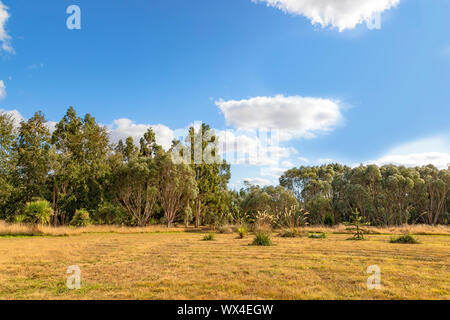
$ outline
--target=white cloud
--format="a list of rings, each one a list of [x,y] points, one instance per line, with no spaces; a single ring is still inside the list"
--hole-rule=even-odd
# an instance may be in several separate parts
[[[0,99],[2,99],[6,97],[6,87],[3,81],[1,79],[0,82]]]
[[[366,162],[368,164],[387,165],[385,164],[403,165],[409,167],[424,166],[429,164],[433,164],[435,166],[440,169],[446,169],[450,164],[450,153],[429,152],[425,153],[416,153],[405,155],[388,155],[384,156],[377,160]]]
[[[18,110],[6,110],[0,109],[0,113],[5,113],[11,116],[14,121],[14,125],[18,127],[21,124],[19,123],[25,120],[25,119],[20,113]]]
[[[47,121],[45,124],[46,128],[47,127],[51,134],[56,130],[56,128],[57,122],[51,121]]]
[[[279,130],[279,137],[280,141],[303,137],[308,138],[315,137],[317,133],[331,131],[342,122],[343,118],[341,111],[343,107],[341,106],[339,101],[334,101],[329,99],[293,96],[288,96],[279,95],[272,97],[256,97],[242,100],[216,101],[216,104],[224,114],[227,124],[232,125],[241,130],[254,130],[263,128],[269,130]]]
[[[14,50],[10,43],[11,39],[11,37],[7,34],[5,25],[10,17],[8,10],[8,7],[5,5],[0,1],[0,39],[1,49],[10,53],[14,53]]]
[[[106,126],[110,129],[111,138],[113,142],[117,142],[121,139],[125,139],[131,136],[135,140],[136,144],[142,136],[146,133],[149,128],[152,128],[155,133],[157,143],[161,145],[166,151],[171,147],[172,141],[174,138],[174,134],[172,130],[166,126],[159,124],[155,125],[145,124],[137,124],[133,121],[129,119],[121,118],[123,119],[114,120],[112,125]]]
[[[271,185],[272,183],[272,181],[266,179],[260,178],[247,178],[242,181],[245,182],[246,182],[252,185],[256,185],[261,186]]]
[[[276,178],[277,179],[288,170],[292,168],[274,167],[264,167],[260,169],[260,172],[261,176],[268,177]]]
[[[254,2],[263,2],[270,6],[275,7],[288,13],[308,17],[313,25],[320,24],[323,28],[328,26],[337,28],[341,31],[354,28],[359,24],[371,19],[376,13],[380,13],[386,10],[393,8],[399,4],[400,0],[251,0]]]
[[[303,157],[299,157],[298,160],[304,163],[309,163],[310,160],[307,158]]]
[[[405,143],[391,149],[378,159],[369,161],[364,164],[373,164],[382,165],[389,164],[402,165],[410,167],[421,166],[432,164],[438,168],[445,169],[450,163],[450,137],[446,135],[441,135],[439,136],[429,137]]]
[[[317,163],[321,165],[330,164],[334,162],[334,160],[329,158],[322,158],[324,159],[319,159],[318,158]]]

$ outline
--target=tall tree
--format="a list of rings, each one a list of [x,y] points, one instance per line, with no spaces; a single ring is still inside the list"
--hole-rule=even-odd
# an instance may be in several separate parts
[[[19,130],[18,139],[15,147],[18,157],[17,161],[18,187],[23,191],[24,199],[29,202],[33,197],[44,197],[46,192],[46,184],[50,168],[50,162],[49,158],[50,150],[50,132],[46,125],[46,120],[44,116],[41,112],[37,112],[27,121],[21,122]]]
[[[177,216],[183,212],[186,206],[188,206],[191,199],[195,199],[197,195],[197,184],[195,178],[195,174],[193,170],[189,165],[183,164],[174,164],[170,153],[158,159],[160,176],[159,189],[159,200],[164,211],[164,216],[168,227],[171,227]]]

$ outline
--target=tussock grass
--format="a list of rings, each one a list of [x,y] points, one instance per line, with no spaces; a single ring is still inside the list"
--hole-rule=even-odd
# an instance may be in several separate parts
[[[257,246],[270,246],[273,244],[271,238],[271,236],[269,232],[259,231],[257,231],[255,235],[255,237],[252,243],[252,245]]]
[[[203,237],[203,241],[211,241],[215,240],[215,234],[211,232],[211,233],[208,234]]]
[[[410,234],[406,234],[401,236],[394,238],[396,237],[391,238],[390,242],[393,243],[411,244],[418,244],[419,242],[418,240],[411,235]]]

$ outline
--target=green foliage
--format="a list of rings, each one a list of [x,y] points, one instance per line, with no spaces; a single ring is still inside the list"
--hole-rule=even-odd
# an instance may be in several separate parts
[[[411,244],[416,244],[420,243],[419,241],[410,234],[406,234],[395,238],[391,238],[390,242],[393,243]]]
[[[290,220],[298,218],[300,213],[294,208],[298,208],[298,202],[293,192],[281,186],[274,187],[274,186],[261,187],[248,184],[246,184],[246,189],[242,190],[243,198],[241,203],[241,207],[244,212],[248,212],[256,216],[260,212],[267,212],[274,216],[277,215],[282,216],[287,211],[293,214],[286,218]]]
[[[203,237],[203,241],[211,241],[215,240],[215,234],[211,232],[211,233],[208,234]]]
[[[324,233],[310,233],[308,237],[312,239],[323,239],[327,238],[326,234]]]
[[[277,228],[294,228],[311,224],[331,225],[352,221],[353,208],[359,208],[361,217],[372,225],[393,225],[422,223],[435,224],[449,224],[450,192],[450,169],[439,169],[431,165],[413,168],[391,165],[380,166],[371,165],[352,168],[338,164],[294,168],[287,171],[280,177],[280,185],[260,187],[247,183],[240,191],[228,190],[230,166],[218,156],[218,136],[205,124],[189,130],[189,135],[183,143],[175,143],[167,153],[156,141],[156,135],[151,129],[144,133],[136,147],[132,136],[111,146],[107,129],[89,114],[79,117],[71,106],[50,135],[45,117],[40,111],[17,127],[10,115],[0,112],[0,220],[13,221],[24,212],[26,204],[36,197],[49,200],[54,211],[50,223],[67,225],[73,218],[77,209],[84,208],[90,212],[94,223],[123,224],[144,226],[163,219],[169,225],[179,222],[219,226],[248,224],[255,230]],[[174,154],[181,154],[186,162],[182,165],[171,163],[167,160]],[[354,230],[357,238],[363,238],[364,232]],[[351,225],[357,229],[363,226]]]
[[[84,209],[79,209],[81,210],[77,210],[75,214],[70,223],[71,226],[80,227],[86,227],[86,226],[90,225],[91,221],[90,220],[90,216],[88,211]]]
[[[418,168],[408,168],[403,166],[387,165],[380,167],[373,165],[352,168],[338,164],[331,164],[319,166],[294,168],[287,171],[280,177],[280,184],[294,193],[301,206],[311,213],[309,223],[314,224],[324,223],[327,214],[333,215],[336,223],[348,222],[351,218],[353,208],[359,208],[364,219],[374,225],[395,225],[420,223],[437,224],[446,222],[446,214],[450,205],[449,197],[450,187],[450,169],[438,169],[432,165],[425,166]]]
[[[238,234],[241,239],[245,237],[248,233],[248,229],[244,226],[242,226],[238,228],[237,231]]]
[[[24,212],[23,222],[40,225],[43,225],[49,223],[50,219],[53,214],[53,210],[49,202],[45,200],[38,200],[27,203]]]
[[[122,224],[126,225],[130,225],[131,223],[130,217],[127,214],[126,210],[122,207],[110,202],[108,202],[101,205],[98,210],[96,210],[92,216],[93,223],[97,224],[122,225]]]
[[[255,235],[255,237],[252,243],[252,245],[259,246],[270,246],[272,245],[271,234],[268,232],[261,231],[257,231]]]
[[[324,224],[327,226],[331,227],[335,225],[335,220],[333,215],[329,214],[327,214],[324,219]]]

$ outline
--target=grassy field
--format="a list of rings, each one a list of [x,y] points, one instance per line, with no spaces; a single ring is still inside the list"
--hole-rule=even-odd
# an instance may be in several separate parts
[[[274,246],[268,247],[249,246],[253,236],[238,240],[236,234],[217,234],[214,241],[202,241],[204,233],[186,232],[158,232],[123,233],[106,231],[89,232],[66,236],[0,236],[0,299],[450,299],[450,235],[417,235],[422,244],[391,244],[389,235],[370,235],[366,241],[348,241],[349,234],[329,234],[327,239],[285,238],[273,236]],[[66,269],[74,264],[81,268],[82,285],[80,290],[68,290],[66,286]],[[369,275],[365,272],[369,265],[378,265],[381,269],[382,290],[368,290],[366,284]]]

